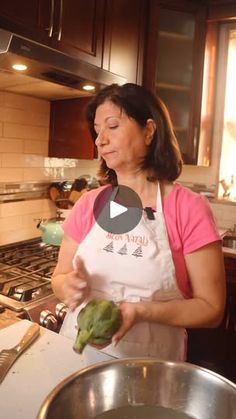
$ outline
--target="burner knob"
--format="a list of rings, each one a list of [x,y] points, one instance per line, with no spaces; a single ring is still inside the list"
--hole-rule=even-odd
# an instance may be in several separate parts
[[[58,303],[55,308],[55,313],[56,319],[60,321],[61,322],[63,321],[68,311],[68,307],[63,303]]]
[[[51,311],[47,310],[43,310],[40,314],[40,319],[39,321],[41,326],[42,326],[50,330],[55,331],[57,330],[57,325],[58,327],[57,321],[55,317]]]

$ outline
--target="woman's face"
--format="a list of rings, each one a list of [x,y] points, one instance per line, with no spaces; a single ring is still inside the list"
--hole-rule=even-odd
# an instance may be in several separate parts
[[[140,164],[147,152],[148,145],[150,144],[152,137],[150,123],[154,124],[152,120],[148,120],[146,127],[142,127],[133,119],[127,116],[127,114],[110,101],[105,101],[102,105],[98,106],[96,111],[94,125],[97,136],[95,143],[98,149],[98,153],[105,161],[108,167],[118,172],[121,171],[134,170],[140,167]]]

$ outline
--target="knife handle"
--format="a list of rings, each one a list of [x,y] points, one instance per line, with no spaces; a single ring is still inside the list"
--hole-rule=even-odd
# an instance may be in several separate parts
[[[14,348],[18,353],[19,354],[25,350],[38,336],[40,332],[40,327],[37,323],[33,323],[28,329],[26,333],[23,336],[19,343]]]

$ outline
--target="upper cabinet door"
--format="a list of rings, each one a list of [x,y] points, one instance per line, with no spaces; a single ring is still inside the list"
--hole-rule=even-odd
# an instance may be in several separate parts
[[[86,159],[92,159],[96,156],[95,146],[91,137],[86,120],[86,109],[88,104],[91,99],[90,97],[82,97],[84,98],[52,101],[51,104],[50,138],[49,147],[49,157]]]
[[[1,0],[0,11],[0,27],[41,43],[48,45],[69,55],[80,59],[97,66],[101,67],[102,57],[105,5],[104,0],[32,0],[27,3],[27,7],[23,7],[22,0]]]
[[[55,47],[63,52],[97,66],[101,68],[102,56],[102,51],[105,5],[104,0],[59,0],[58,7],[55,11],[55,26],[53,36],[53,42]]]
[[[0,28],[5,29],[58,50],[72,57],[82,60],[103,70],[107,70],[114,75],[121,76],[124,81],[142,83],[144,42],[148,4],[147,0],[31,0],[24,6],[22,0],[1,0],[0,11]],[[110,79],[108,76],[108,85]]]
[[[145,35],[147,6],[148,4],[146,0],[109,0],[107,3],[105,23],[105,28],[103,64],[103,69],[107,70],[123,77],[129,82],[142,83],[143,67],[144,33]]]
[[[15,33],[50,45],[52,36],[54,23],[55,0],[48,1],[42,0],[30,0],[27,4],[23,4],[22,0],[1,0],[0,7],[0,27]]]
[[[184,1],[178,2],[164,2],[152,1],[150,15],[150,30],[148,43],[147,56],[144,78],[144,84],[160,96],[168,107],[174,126],[177,138],[179,142],[185,163],[192,164],[197,164],[198,152],[198,145],[200,132],[202,87],[205,43],[206,29],[206,10],[198,2],[190,4]]]

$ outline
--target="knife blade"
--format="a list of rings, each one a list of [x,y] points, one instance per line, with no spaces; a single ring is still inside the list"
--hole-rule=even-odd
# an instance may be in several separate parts
[[[120,359],[118,357],[105,352],[106,351],[102,351],[100,348],[99,351],[100,352],[108,357],[112,358],[113,359],[117,359],[115,360]]]
[[[40,327],[37,323],[33,323],[28,329],[21,339],[17,345],[9,349],[5,349],[0,352],[0,384],[1,384],[7,373],[16,360],[22,353],[25,349],[29,347],[32,342],[39,336],[40,332]]]

